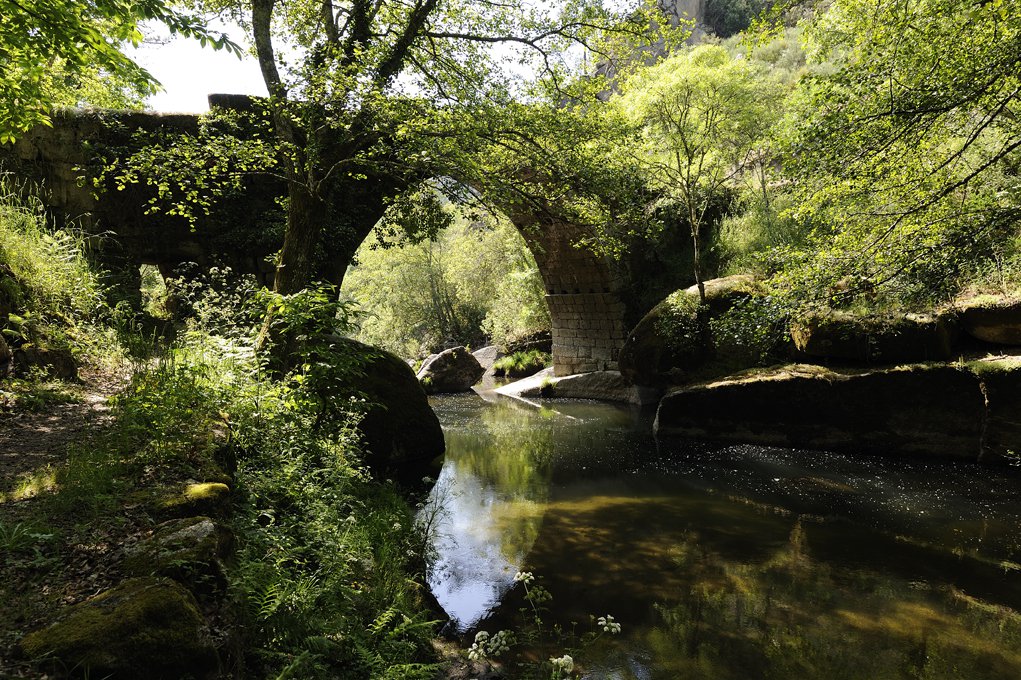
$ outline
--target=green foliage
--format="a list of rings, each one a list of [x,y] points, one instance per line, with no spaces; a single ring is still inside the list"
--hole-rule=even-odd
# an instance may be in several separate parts
[[[138,46],[143,40],[142,28],[145,21],[162,22],[174,33],[195,38],[218,49],[225,48],[236,52],[240,49],[223,35],[213,35],[195,18],[173,9],[172,4],[163,0],[95,0],[86,4],[64,0],[3,0],[0,4],[0,14],[4,19],[0,29],[0,144],[10,141],[37,124],[49,124],[48,112],[54,97],[85,81],[95,83],[98,75],[111,76],[128,89],[141,93],[151,92],[158,84],[151,75],[128,58],[121,50],[126,45]]]
[[[122,352],[115,334],[106,324],[114,315],[105,300],[105,291],[100,282],[99,272],[90,264],[85,254],[86,237],[72,227],[56,230],[48,227],[42,206],[7,177],[0,177],[0,329],[6,342],[14,348],[29,342],[44,347],[69,348],[94,360],[115,363],[120,360]]]
[[[761,11],[770,4],[769,0],[706,0],[704,10],[704,21],[714,35],[724,38],[729,37],[748,28]]]
[[[706,307],[700,304],[697,298],[681,290],[669,295],[664,302],[662,313],[656,321],[656,334],[665,339],[669,348],[678,355],[697,355],[705,351],[708,315]]]
[[[708,325],[713,345],[718,357],[725,357],[727,361],[741,367],[770,364],[785,357],[784,350],[788,339],[789,311],[781,301],[769,296],[753,296],[736,303],[733,307],[717,317],[709,319]]]
[[[552,359],[548,353],[533,349],[522,352],[517,352],[499,359],[493,364],[494,375],[498,377],[519,378],[529,376],[550,365]]]
[[[1013,239],[1019,209],[1017,171],[1021,129],[1013,112],[1018,97],[1021,17],[1017,3],[1000,1],[930,0],[909,3],[837,0],[807,26],[808,52],[814,64],[833,63],[829,68],[818,69],[803,83],[789,113],[785,137],[786,167],[799,188],[792,215],[815,228],[811,244],[785,254],[790,264],[784,284],[810,300],[829,296],[835,287],[843,289],[839,297],[926,304],[953,296],[974,262],[998,257],[999,244]]]
[[[197,130],[189,133],[174,129],[134,130],[124,145],[92,142],[89,149],[93,157],[88,168],[84,168],[88,180],[97,192],[123,191],[131,185],[147,186],[151,193],[146,199],[146,214],[164,214],[184,217],[194,226],[199,217],[209,217],[225,198],[240,195],[253,174],[272,172],[278,164],[277,150],[274,144],[268,118],[264,111],[242,112],[232,110],[214,109],[199,117]]]
[[[735,59],[720,45],[703,45],[679,53],[660,64],[639,73],[627,83],[624,95],[616,100],[626,119],[640,127],[645,144],[638,159],[651,184],[661,192],[660,204],[676,213],[689,225],[694,249],[694,274],[701,291],[703,253],[706,243],[719,218],[713,208],[719,197],[735,184],[744,172],[755,167],[764,168],[768,160],[768,147],[764,142],[777,115],[781,92],[775,82],[745,59]]]
[[[465,215],[455,215],[453,224],[439,233],[435,241],[405,242],[400,247],[382,248],[384,236],[375,236],[358,251],[356,263],[346,275],[343,292],[359,303],[363,313],[359,321],[358,338],[366,343],[386,348],[401,356],[419,356],[450,342],[478,347],[488,338],[497,343],[503,343],[550,327],[541,281],[534,260],[517,231],[506,221],[484,220],[470,221]]]

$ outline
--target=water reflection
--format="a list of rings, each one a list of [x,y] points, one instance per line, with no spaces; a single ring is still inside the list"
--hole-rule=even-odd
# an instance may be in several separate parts
[[[521,593],[513,587],[512,574],[522,567],[542,575],[554,598],[548,621],[590,630],[590,615],[613,614],[625,627],[621,637],[605,637],[579,655],[586,678],[847,678],[992,679],[1021,677],[1021,516],[1016,475],[1004,471],[754,447],[709,447],[686,443],[659,447],[647,434],[647,424],[614,407],[582,403],[555,405],[569,417],[462,398],[435,401],[448,436],[448,453],[438,497],[445,507],[429,584],[462,629],[517,627]],[[532,651],[536,657],[560,651],[551,647]]]
[[[507,404],[492,405],[473,395],[443,396],[440,412],[445,429],[448,454],[426,511],[432,513],[434,558],[430,564],[429,582],[435,596],[450,616],[455,627],[461,631],[470,629],[500,603],[537,538],[549,492],[554,413],[539,414]]]

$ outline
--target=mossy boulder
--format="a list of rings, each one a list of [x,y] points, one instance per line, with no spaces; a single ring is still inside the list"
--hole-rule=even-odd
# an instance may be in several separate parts
[[[1021,346],[1021,299],[1007,296],[981,295],[960,302],[962,328],[971,336],[982,341],[1001,345]]]
[[[357,388],[365,397],[366,409],[358,427],[362,435],[366,452],[365,464],[375,472],[411,479],[418,479],[432,472],[430,463],[445,451],[444,437],[438,418],[429,405],[427,396],[411,367],[391,353],[348,339],[337,339],[346,345],[344,351],[358,356],[362,375]]]
[[[55,623],[22,639],[19,646],[25,655],[59,671],[85,677],[176,679],[215,677],[218,664],[217,657],[194,597],[180,585],[167,579],[134,578],[87,601],[67,609]]]
[[[139,543],[126,552],[123,566],[126,572],[136,576],[164,576],[175,579],[196,592],[206,592],[222,588],[226,583],[224,560],[228,557],[232,540],[231,532],[208,517],[199,516],[172,520],[158,525],[150,538]]]
[[[643,387],[661,388],[682,382],[692,373],[718,354],[707,326],[710,319],[721,315],[755,294],[755,278],[748,275],[737,275],[705,281],[706,306],[700,309],[698,288],[694,286],[674,292],[651,310],[628,335],[620,352],[618,364],[620,373],[628,383]]]
[[[180,487],[158,491],[154,500],[157,517],[176,518],[200,516],[225,517],[229,513],[230,501],[230,486],[221,482],[189,482]]]
[[[818,366],[796,365],[775,369],[750,371],[721,381],[680,389],[665,396],[660,403],[655,424],[657,436],[674,435],[720,441],[864,452],[929,455],[975,461],[979,459],[986,406],[982,386],[974,373],[951,365],[930,364],[869,371],[838,372]]]
[[[863,315],[837,310],[824,310],[807,314],[791,323],[790,333],[799,360],[827,359],[863,364],[885,364],[948,360],[952,358],[959,334],[954,318],[945,315],[927,314],[910,314]]]

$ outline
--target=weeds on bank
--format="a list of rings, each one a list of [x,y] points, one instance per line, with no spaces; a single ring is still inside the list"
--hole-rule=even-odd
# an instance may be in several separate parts
[[[12,198],[10,188],[0,180],[0,311],[0,327],[11,346],[32,342],[57,344],[101,359],[135,357],[130,385],[111,402],[110,425],[69,446],[66,464],[37,471],[3,493],[2,504],[34,495],[31,523],[19,516],[29,509],[22,505],[0,525],[0,552],[9,574],[28,580],[53,567],[60,552],[51,524],[80,540],[120,535],[110,529],[147,512],[154,491],[189,481],[232,480],[233,528],[238,550],[229,572],[228,594],[237,633],[228,655],[237,676],[295,678],[433,678],[432,630],[416,576],[421,574],[423,543],[408,503],[393,484],[373,478],[361,463],[361,445],[356,427],[361,407],[353,385],[359,376],[357,363],[317,342],[318,337],[344,330],[347,310],[337,306],[335,291],[311,290],[290,297],[256,296],[225,284],[156,291],[156,296],[174,294],[194,313],[172,350],[160,347],[158,330],[126,304],[105,306],[99,278],[82,256],[82,242],[73,233],[48,231],[41,212]],[[269,372],[254,355],[252,323],[269,309],[303,339],[294,369],[285,375]],[[38,408],[74,395],[36,379],[4,381],[0,403]],[[5,622],[4,636],[18,636],[18,624]],[[34,600],[23,604],[39,609],[48,605]]]
[[[498,360],[493,364],[493,372],[496,377],[521,378],[529,376],[541,370],[552,362],[549,354],[535,349],[526,351],[513,353]]]
[[[306,344],[294,371],[279,382],[260,378],[258,372],[235,371],[226,408],[238,457],[236,480],[239,492],[234,521],[239,547],[231,588],[246,637],[239,646],[247,651],[243,664],[258,675],[285,678],[432,678],[436,667],[421,661],[429,659],[433,624],[424,614],[421,587],[412,577],[422,571],[422,537],[415,528],[411,508],[392,483],[375,480],[361,464],[360,440],[356,427],[361,409],[352,384],[360,367],[341,354],[333,365],[323,347]],[[318,331],[309,337],[326,337],[325,330],[343,325],[345,307],[315,304],[300,298],[273,302],[278,324]]]
[[[532,661],[527,660],[518,662],[519,673],[515,676],[537,680],[564,680],[575,676],[576,657],[605,635],[615,635],[621,633],[622,627],[610,614],[592,618],[594,630],[579,635],[573,627],[569,632],[558,625],[549,626],[546,622],[553,596],[537,579],[532,572],[517,572],[513,580],[523,588],[526,606],[519,609],[520,624],[517,630],[501,630],[494,634],[484,630],[477,632],[473,643],[466,654],[470,660],[487,664],[518,646],[524,646],[537,651],[539,659]]]

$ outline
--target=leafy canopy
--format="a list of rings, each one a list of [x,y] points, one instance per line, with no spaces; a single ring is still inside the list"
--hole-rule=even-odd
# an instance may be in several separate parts
[[[797,187],[799,207],[792,216],[815,224],[816,240],[807,251],[791,254],[798,270],[791,278],[804,289],[826,290],[826,282],[842,278],[849,285],[848,296],[885,287],[904,300],[952,294],[967,263],[985,257],[1011,237],[1021,206],[1021,184],[1018,179],[1021,142],[1021,4],[1002,0],[836,0],[805,29],[810,60],[831,65],[806,79],[789,114],[786,167]]]
[[[49,123],[49,109],[66,79],[74,86],[78,77],[88,80],[98,74],[115,79],[121,86],[146,94],[158,86],[153,76],[125,55],[121,49],[127,45],[138,46],[143,40],[143,23],[149,21],[162,22],[174,33],[195,38],[218,49],[239,50],[225,35],[212,34],[197,18],[174,10],[166,0],[91,0],[84,2],[69,0],[0,0],[0,98],[0,143],[9,142],[35,125]]]

